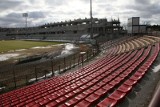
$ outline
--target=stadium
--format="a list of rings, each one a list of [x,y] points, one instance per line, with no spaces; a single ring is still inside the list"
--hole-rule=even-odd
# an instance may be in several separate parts
[[[28,13],[23,13],[23,15],[26,19],[26,27],[0,27],[0,107],[159,107],[160,103],[159,101],[160,91],[160,57],[159,53],[160,49],[160,26],[156,25],[140,24],[140,17],[130,17],[127,21],[127,29],[122,25],[119,18],[110,20],[106,18],[92,18],[92,11],[90,12],[91,18],[78,19],[42,24],[38,26],[27,26]]]

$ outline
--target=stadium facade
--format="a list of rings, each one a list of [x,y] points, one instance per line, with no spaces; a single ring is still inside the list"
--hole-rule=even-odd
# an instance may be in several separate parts
[[[42,25],[37,27],[19,28],[0,28],[0,31],[1,39],[33,39],[44,40],[67,41],[77,41],[85,39],[89,39],[90,37],[91,26],[90,19],[84,18],[86,19],[79,19],[62,22],[50,23]],[[103,19],[93,18],[93,38],[95,38],[99,36],[106,37],[104,38],[108,40],[112,39],[117,38],[121,35],[122,35],[126,32],[120,24],[120,23],[119,19],[115,20],[116,19],[112,19],[111,21],[106,20],[108,19]]]

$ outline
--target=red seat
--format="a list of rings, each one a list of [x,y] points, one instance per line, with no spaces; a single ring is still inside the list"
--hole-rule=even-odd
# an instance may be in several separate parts
[[[129,79],[123,83],[130,86],[131,86],[137,83],[137,81]]]
[[[141,75],[142,76],[146,73],[142,71],[136,71],[135,75],[136,74],[137,75]]]
[[[129,78],[136,81],[137,81],[141,79],[141,77],[143,76],[139,75],[134,74],[134,75]]]
[[[31,102],[33,103],[30,103],[24,106],[27,107],[39,107],[40,105],[35,102]]]
[[[132,88],[132,86],[127,85],[123,84],[116,90],[126,93],[128,93]]]
[[[116,80],[112,80],[109,84],[113,86],[115,86],[121,81]]]
[[[24,102],[17,104],[16,107],[21,107],[27,104]]]
[[[88,94],[90,94],[95,91],[91,89],[89,89],[85,91],[82,93]]]
[[[128,74],[124,73],[123,73],[118,77],[126,78],[124,77],[128,76],[129,72]]]
[[[59,106],[57,107],[69,107],[67,105],[63,104]]]
[[[140,70],[146,72],[148,69],[146,67],[142,67],[142,66],[137,70]]]
[[[64,96],[67,98],[74,96],[73,95],[75,94],[72,92],[69,93]]]
[[[26,107],[30,107],[38,103],[35,102],[31,102],[25,105]]]
[[[59,102],[53,101],[44,106],[49,107],[56,107],[58,103]]]
[[[109,98],[105,98],[104,100],[97,104],[99,105],[96,106],[101,107],[114,107],[116,105],[117,101],[113,99]]]
[[[113,93],[108,97],[117,101],[123,98],[126,94],[127,93],[125,93],[117,90],[113,92]]]
[[[107,84],[106,85],[102,87],[104,89],[109,91],[110,90],[113,88],[113,85]]]
[[[49,100],[53,100],[57,98],[59,96],[55,94],[51,94],[53,95],[49,97]]]
[[[101,96],[107,93],[109,89],[108,87],[108,89],[106,88],[107,89],[101,88],[96,91],[94,93],[100,96]]]
[[[79,100],[84,98],[88,95],[84,93],[80,93],[82,94],[77,95],[75,98]]]
[[[106,83],[110,81],[108,78],[103,79],[102,81]]]
[[[91,87],[92,90],[96,90],[100,88],[100,86],[96,85],[95,85]]]
[[[74,93],[75,94],[76,94],[82,91],[84,89],[79,88],[73,91]]]
[[[85,100],[82,100],[82,101],[75,105],[74,107],[90,107],[91,103]]]
[[[40,102],[39,103],[40,105],[44,105],[49,102],[49,99],[45,99]]]
[[[75,98],[73,98],[71,99],[66,102],[65,101],[65,105],[69,106],[73,106],[77,103],[78,103],[79,100]]]
[[[96,94],[92,93],[94,94],[92,94],[86,98],[84,99],[87,101],[91,103],[93,103],[100,98],[100,96]]]
[[[115,80],[120,82],[121,81],[125,78],[121,77],[118,77],[116,78],[115,79]]]
[[[57,99],[56,98],[56,102],[61,103],[63,103],[67,98],[68,97],[63,96],[61,97]]]

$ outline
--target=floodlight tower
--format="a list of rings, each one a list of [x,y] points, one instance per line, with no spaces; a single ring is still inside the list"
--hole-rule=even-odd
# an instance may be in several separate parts
[[[27,37],[27,23],[28,13],[23,13],[22,15],[25,19],[25,23],[26,35]]]
[[[28,13],[23,13],[23,17],[25,17],[25,28],[27,28],[27,23]]]
[[[90,0],[90,26],[91,24],[90,33],[91,39],[93,39],[93,23],[92,10],[92,0]]]

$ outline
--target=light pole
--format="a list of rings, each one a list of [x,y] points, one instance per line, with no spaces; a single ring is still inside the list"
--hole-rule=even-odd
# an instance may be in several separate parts
[[[25,17],[25,28],[27,28],[27,23],[28,13],[23,13],[23,17]]]
[[[25,19],[25,23],[26,35],[27,37],[27,23],[28,13],[23,13],[22,15]]]
[[[92,10],[92,0],[90,0],[90,23],[91,21],[90,26],[91,24],[90,33],[91,39],[93,39],[93,23]]]

